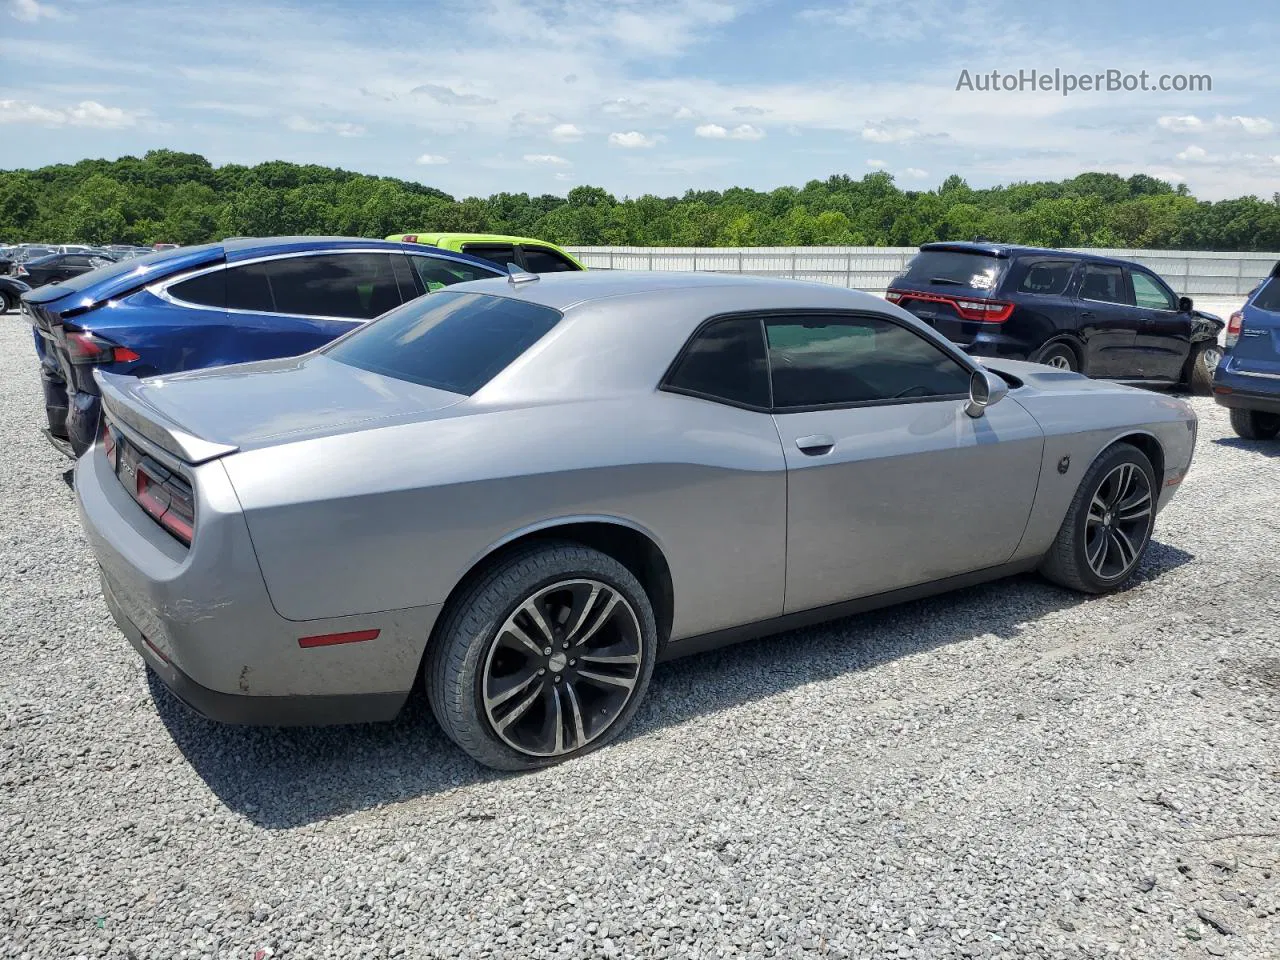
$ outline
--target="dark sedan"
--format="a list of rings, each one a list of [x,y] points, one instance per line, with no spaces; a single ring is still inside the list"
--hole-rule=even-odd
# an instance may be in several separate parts
[[[69,279],[114,262],[114,258],[105,252],[96,252],[91,254],[77,253],[58,253],[17,264],[13,269],[13,275],[33,288]]]

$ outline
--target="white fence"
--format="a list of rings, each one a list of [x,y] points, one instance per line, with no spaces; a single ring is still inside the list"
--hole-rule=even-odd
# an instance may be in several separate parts
[[[593,247],[568,247],[588,268],[606,269],[725,272],[810,280],[870,291],[882,291],[902,270],[917,248],[893,247],[754,247],[743,248]],[[1280,261],[1280,253],[1263,253],[1096,249],[1081,251],[1131,260],[1145,265],[1164,277],[1179,294],[1229,297],[1246,295]]]

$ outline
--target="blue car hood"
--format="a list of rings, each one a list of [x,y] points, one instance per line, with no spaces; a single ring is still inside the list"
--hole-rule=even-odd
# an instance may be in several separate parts
[[[222,244],[209,244],[161,252],[110,264],[63,281],[44,285],[24,295],[28,302],[46,305],[46,309],[61,313],[80,311],[183,270],[221,261],[225,257]]]

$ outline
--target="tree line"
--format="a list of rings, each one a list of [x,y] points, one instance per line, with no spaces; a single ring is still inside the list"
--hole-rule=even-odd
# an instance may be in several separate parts
[[[0,241],[194,244],[228,237],[303,234],[379,237],[418,230],[485,232],[533,236],[568,245],[718,246],[829,245],[912,246],[935,240],[982,238],[1051,247],[1115,247],[1243,251],[1280,250],[1280,192],[1267,199],[1250,196],[1213,202],[1198,200],[1184,187],[1147,176],[1087,173],[1061,181],[1024,182],[975,190],[955,174],[931,191],[901,190],[886,171],[855,178],[843,174],[768,191],[739,188],[716,191],[689,190],[679,197],[644,196],[619,199],[599,187],[577,186],[564,196],[506,193],[458,199],[424,184],[321,166],[272,161],[250,167],[232,164],[215,167],[201,155],[161,149],[113,160],[90,160],[26,170],[0,171]]]

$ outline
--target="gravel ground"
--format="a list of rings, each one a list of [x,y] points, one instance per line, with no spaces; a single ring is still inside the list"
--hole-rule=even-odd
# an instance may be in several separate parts
[[[60,461],[36,431],[42,417],[28,329],[12,314],[0,324],[0,957],[258,958],[733,956],[1271,958],[1280,957],[1280,635],[1280,510],[1275,509],[1280,449],[1235,441],[1219,408],[1200,399],[1201,441],[1194,470],[1158,527],[1138,582],[1121,595],[1087,600],[1026,577],[661,666],[631,732],[617,745],[559,768],[513,778],[482,771],[443,740],[420,699],[392,726],[305,731],[225,729],[195,718],[147,682],[141,663],[108,620]]]

